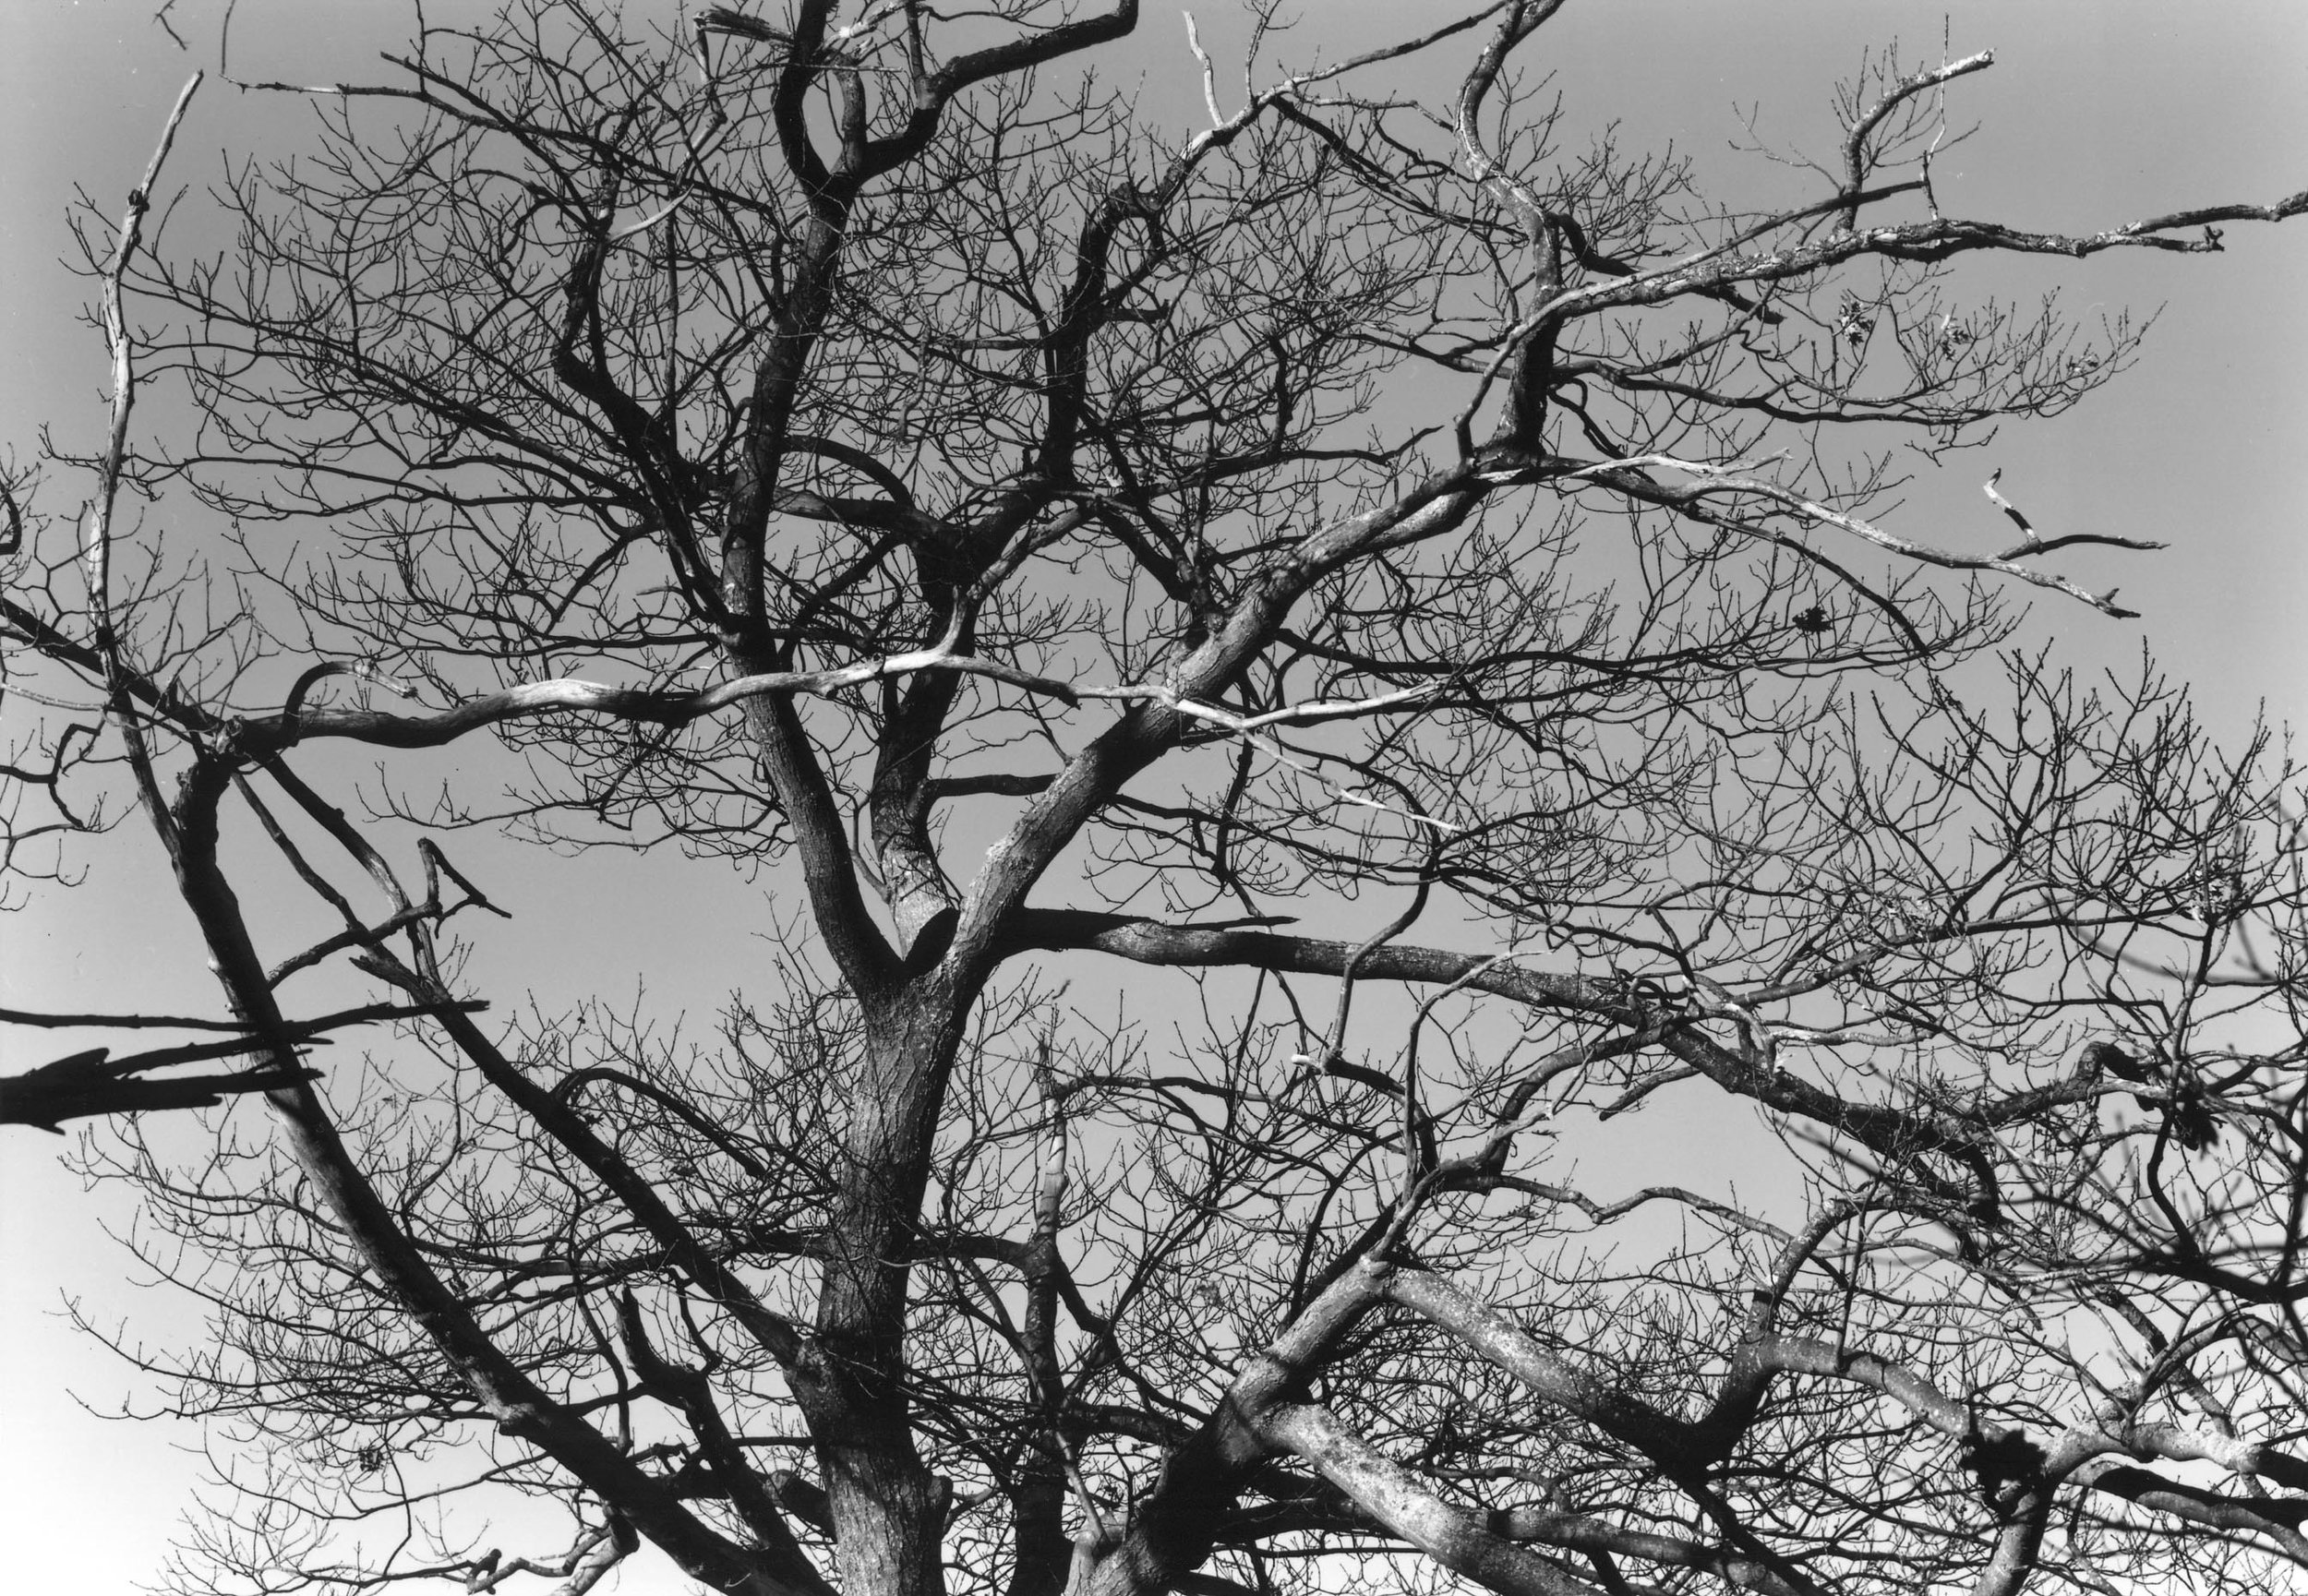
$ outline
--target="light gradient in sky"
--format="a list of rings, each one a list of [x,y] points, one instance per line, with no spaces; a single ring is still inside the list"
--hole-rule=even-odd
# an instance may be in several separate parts
[[[1677,143],[1725,198],[1790,193],[1791,172],[1735,152],[1746,113],[1773,142],[1832,150],[1831,88],[1872,47],[1898,38],[1912,61],[1952,52],[1996,51],[1996,68],[1962,83],[1953,109],[1982,129],[1938,167],[1944,210],[2016,224],[2085,232],[2194,204],[2273,200],[2308,186],[2308,3],[1888,4],[1888,0],[1572,0],[1531,58],[1556,72],[1570,140],[1616,118],[1625,145]],[[1893,526],[1934,542],[1985,548],[2004,530],[1977,487],[1990,468],[2046,536],[2084,530],[2170,542],[2162,555],[2097,554],[2066,569],[2096,590],[2118,583],[2146,618],[2122,623],[2046,599],[2030,625],[2078,666],[2132,665],[2144,639],[2230,736],[2266,702],[2272,718],[2300,718],[2307,658],[2308,523],[2299,487],[2308,422],[2308,219],[2281,228],[2232,226],[2220,258],[2146,253],[1997,265],[1958,281],[2025,300],[2058,285],[2073,308],[2164,308],[2138,369],[2064,418],[2012,429],[1989,450],[1922,473]],[[133,1375],[54,1316],[62,1295],[154,1342],[198,1334],[198,1315],[157,1294],[123,1290],[126,1258],[101,1230],[131,1220],[114,1194],[84,1199],[50,1137],[0,1128],[0,1583],[17,1590],[124,1591],[154,1575],[199,1470],[186,1427],[103,1423],[82,1410],[145,1401]],[[178,0],[169,19],[193,47],[183,54],[151,20],[158,0],[7,0],[0,42],[0,446],[29,459],[46,424],[66,446],[90,447],[102,422],[105,373],[102,342],[77,317],[89,287],[56,265],[76,184],[114,214],[190,68],[215,66],[222,0]],[[763,892],[711,870],[683,869],[672,893],[658,861],[592,858],[521,882],[525,921],[554,935],[494,954],[506,990],[535,990],[545,1008],[590,993],[631,992],[646,974],[652,1008],[710,1005],[746,974],[679,951],[743,943],[764,926]],[[217,1002],[177,904],[135,899],[124,871],[0,921],[0,1004],[213,1011]],[[235,77],[319,82],[383,72],[375,54],[403,40],[414,14],[403,5],[237,0],[229,41]],[[217,151],[284,138],[300,107],[210,81],[187,119],[172,179],[199,175]],[[1156,6],[1107,73],[1146,73],[1145,109],[1183,125],[1200,115],[1200,90],[1175,7]],[[1434,25],[1442,6],[1304,2],[1280,54],[1337,54],[1398,27]],[[21,1070],[51,1057],[41,1037],[3,1034],[0,1069]],[[624,1591],[675,1590],[681,1582],[644,1556],[619,1576]],[[1196,18],[1220,60],[1243,29],[1220,3]],[[1439,99],[1449,77],[1430,66],[1409,86]],[[132,828],[112,845],[130,852],[156,846]],[[1458,40],[1440,57],[1461,66],[1473,46]],[[155,858],[138,858],[134,875],[160,882]]]

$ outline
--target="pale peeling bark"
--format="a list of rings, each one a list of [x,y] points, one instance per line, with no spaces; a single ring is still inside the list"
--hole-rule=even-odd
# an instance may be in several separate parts
[[[1412,1474],[1377,1452],[1316,1403],[1283,1404],[1263,1417],[1259,1429],[1269,1440],[1305,1459],[1378,1523],[1444,1566],[1505,1596],[1601,1596],[1602,1588],[1574,1577],[1545,1559],[1489,1532],[1476,1515],[1449,1505],[1420,1485]]]

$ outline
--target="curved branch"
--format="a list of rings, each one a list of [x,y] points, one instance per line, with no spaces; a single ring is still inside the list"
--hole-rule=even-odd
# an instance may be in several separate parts
[[[1310,1403],[1280,1406],[1261,1420],[1258,1432],[1268,1441],[1303,1458],[1384,1529],[1418,1547],[1442,1566],[1506,1596],[1603,1596],[1603,1591],[1489,1530],[1475,1515],[1447,1504],[1424,1489],[1413,1475],[1340,1423],[1327,1408]]]

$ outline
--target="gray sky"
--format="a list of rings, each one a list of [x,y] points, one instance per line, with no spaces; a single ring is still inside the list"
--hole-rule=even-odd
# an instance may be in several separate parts
[[[1828,93],[1868,47],[1899,38],[1913,59],[1938,55],[1943,16],[1954,54],[1994,48],[1997,67],[1962,83],[1956,113],[1984,126],[1938,173],[1946,210],[2018,224],[2086,231],[2193,204],[2273,200],[2308,186],[2308,6],[2290,0],[2175,6],[2169,0],[1905,5],[1881,0],[1576,0],[1540,39],[1576,131],[1617,118],[1629,145],[1674,141],[1700,158],[1718,197],[1784,192],[1787,173],[1731,151],[1747,108],[1772,139],[1824,151],[1834,140]],[[2277,720],[2308,715],[2308,632],[2297,617],[2308,582],[2308,532],[2296,464],[2308,434],[2308,222],[2230,228],[2220,258],[2137,253],[2003,268],[1968,281],[2026,298],[2057,284],[2073,307],[2166,307],[2137,370],[2066,417],[2024,427],[1919,479],[1895,529],[1963,549],[1998,546],[2005,527],[1978,492],[1990,468],[2045,535],[2088,530],[2170,542],[2162,555],[2098,555],[2062,568],[2096,589],[2119,582],[2145,619],[2120,623],[2046,599],[2032,624],[2078,666],[2130,666],[2146,639],[2174,676],[2195,683],[2213,725],[2234,733],[2264,701]],[[126,1218],[115,1204],[82,1199],[50,1137],[0,1130],[0,1563],[17,1590],[124,1590],[153,1572],[198,1470],[184,1430],[99,1422],[66,1393],[103,1410],[137,1397],[132,1377],[52,1316],[65,1292],[158,1341],[195,1333],[184,1310],[120,1288],[125,1259],[99,1230]],[[85,446],[102,426],[102,342],[77,319],[86,286],[55,265],[76,184],[114,214],[191,66],[214,65],[222,0],[180,0],[170,16],[194,50],[181,54],[151,20],[152,0],[6,0],[0,93],[0,443],[29,458],[43,422]],[[138,903],[122,874],[0,921],[0,1003],[54,1009],[118,1003],[202,1012],[216,1002],[174,903]],[[521,883],[529,925],[760,929],[762,893],[713,871],[688,870],[674,895],[655,863],[600,858]],[[230,40],[234,74],[311,81],[362,76],[409,25],[404,5],[238,0]],[[634,991],[643,963],[623,936],[566,934],[504,952],[498,974],[544,999]],[[189,178],[213,152],[295,126],[297,106],[210,82],[189,115],[172,175]],[[1152,6],[1126,59],[1148,75],[1148,106],[1191,117],[1200,101],[1176,9]],[[1406,17],[1425,26],[1444,7],[1306,0],[1284,54],[1337,53]],[[652,1005],[713,1004],[739,973],[671,960],[653,935]],[[1224,4],[1206,2],[1196,19],[1220,59],[1232,29]],[[0,1069],[43,1062],[44,1049],[6,1037]],[[671,1580],[635,1569],[622,1590],[673,1589]],[[157,882],[156,858],[136,858],[137,874]],[[119,847],[152,849],[147,836],[123,833]]]

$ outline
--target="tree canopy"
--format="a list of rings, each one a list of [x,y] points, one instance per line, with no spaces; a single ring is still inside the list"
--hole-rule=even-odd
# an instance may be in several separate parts
[[[2062,569],[2086,545],[2155,554],[2144,529],[2041,527],[1989,475],[1998,552],[1902,524],[1909,477],[2120,377],[2141,329],[1975,294],[1972,258],[2219,253],[2222,231],[2308,211],[2308,192],[2060,234],[1960,214],[1933,180],[1990,54],[1874,56],[1841,92],[1831,152],[1779,150],[1780,191],[1713,193],[1685,160],[1568,123],[1535,66],[1562,0],[1501,0],[1350,59],[1258,22],[1242,77],[1203,55],[1208,124],[1179,137],[1131,98],[1132,0],[651,11],[519,0],[483,22],[434,18],[375,83],[246,86],[314,103],[295,159],[239,163],[214,194],[230,248],[173,248],[155,205],[189,86],[124,214],[80,233],[114,375],[105,445],[6,482],[6,867],[23,891],[135,862],[114,827],[155,834],[221,987],[223,1015],[7,1014],[19,1027],[152,1026],[188,1041],[78,1051],[0,1089],[12,1123],[208,1104],[208,1121],[123,1119],[81,1156],[141,1191],[147,1260],[211,1309],[202,1345],[123,1348],[217,1430],[227,1482],[170,1577],[185,1590],[591,1587],[647,1544],[712,1590],[880,1596],[1480,1588],[1506,1592],[2259,1590],[2308,1559],[2303,1397],[2302,811],[2268,737],[2218,750],[2156,673],[2094,682],[2013,642],[2020,601],[2130,615]],[[540,1013],[466,978],[511,891],[457,860],[475,828],[530,841],[535,870],[588,846],[689,854],[770,882],[769,954],[731,954],[727,1008],[682,1033],[606,1003]],[[1757,1146],[1754,1197],[1693,1190],[1639,1126],[1683,1111]],[[1114,1010],[1074,994],[1136,966]],[[83,513],[41,497],[83,473]]]

